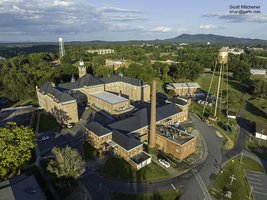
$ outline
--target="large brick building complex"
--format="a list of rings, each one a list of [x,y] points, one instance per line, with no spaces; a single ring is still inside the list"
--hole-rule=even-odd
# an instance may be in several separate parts
[[[116,118],[124,117],[133,110],[134,107],[130,105],[130,101],[137,101],[146,102],[150,100],[150,86],[146,83],[144,81],[133,78],[121,76],[115,76],[104,78],[97,78],[90,74],[86,74],[74,82],[60,84],[56,87],[49,83],[44,84],[39,90],[37,87],[37,95],[40,106],[45,110],[53,114],[61,124],[62,122],[53,111],[55,110],[64,112],[66,116],[63,123],[78,122],[78,117],[77,106],[81,104],[89,104],[107,113]]]
[[[37,95],[40,107],[54,115],[57,120],[62,124],[73,122],[78,122],[78,105],[88,105],[93,109],[101,112],[108,117],[112,117],[113,122],[106,123],[91,121],[84,125],[84,131],[88,142],[96,149],[102,152],[112,150],[113,153],[123,158],[138,170],[151,162],[151,156],[143,150],[143,144],[149,144],[152,134],[154,139],[154,146],[151,148],[156,148],[172,157],[179,160],[183,160],[194,152],[196,147],[196,137],[173,127],[181,122],[188,120],[188,109],[189,103],[183,99],[173,98],[164,104],[156,106],[156,84],[153,80],[153,96],[152,100],[154,107],[149,107],[147,103],[142,105],[142,109],[138,110],[134,109],[135,102],[150,102],[150,86],[142,80],[123,76],[114,76],[103,78],[99,78],[89,74],[84,74],[76,81],[60,84],[56,86],[48,82],[44,84],[41,88],[37,88]]]

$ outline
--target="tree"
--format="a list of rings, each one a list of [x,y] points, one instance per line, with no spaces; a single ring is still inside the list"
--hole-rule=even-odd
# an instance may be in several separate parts
[[[86,168],[86,164],[77,150],[72,148],[68,146],[64,147],[66,148],[53,147],[52,152],[55,157],[55,158],[51,160],[48,164],[47,169],[50,173],[55,174],[57,178],[63,178],[67,184],[69,180],[76,180],[85,172]]]
[[[250,68],[249,64],[248,64],[245,62],[241,61],[236,68],[233,73],[233,75],[234,79],[240,82],[244,82],[244,81],[249,79],[251,74],[250,72]]]
[[[33,131],[30,127],[18,126],[13,122],[8,122],[5,128],[0,128],[0,180],[6,179],[16,174],[20,170],[24,168],[27,163],[31,158],[31,151],[35,146],[35,139],[36,141],[35,135]]]
[[[256,96],[260,97],[264,98],[262,97],[267,97],[267,82],[266,82],[263,80],[255,80],[252,82],[251,89],[251,93]]]

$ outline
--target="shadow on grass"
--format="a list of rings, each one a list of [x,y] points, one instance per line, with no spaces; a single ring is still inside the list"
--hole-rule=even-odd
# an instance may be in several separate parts
[[[248,119],[241,117],[237,117],[236,119],[239,126],[243,129],[249,132],[250,133],[254,133],[255,131],[255,122],[252,121]]]
[[[228,76],[228,82],[231,87],[243,93],[249,93],[250,89],[249,85],[245,83],[241,83],[235,80],[232,76]],[[224,75],[225,80],[227,79],[227,75]]]
[[[258,108],[258,107],[255,106],[251,103],[247,101],[246,104],[246,110],[254,115],[259,116],[265,118],[267,118],[267,113],[266,113]]]

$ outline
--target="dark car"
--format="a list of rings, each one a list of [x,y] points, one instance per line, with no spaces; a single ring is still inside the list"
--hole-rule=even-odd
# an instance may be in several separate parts
[[[231,130],[230,126],[228,124],[224,124],[222,127],[226,132],[230,132]]]

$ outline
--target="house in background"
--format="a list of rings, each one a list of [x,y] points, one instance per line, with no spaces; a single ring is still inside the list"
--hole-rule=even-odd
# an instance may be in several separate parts
[[[232,111],[228,111],[228,113],[227,117],[232,119],[236,119],[236,117],[237,113]]]
[[[250,72],[252,75],[266,75],[266,69],[262,69],[252,68],[251,67]]]
[[[267,125],[265,124],[260,123],[256,123],[256,126],[255,137],[260,139],[267,140]]]

